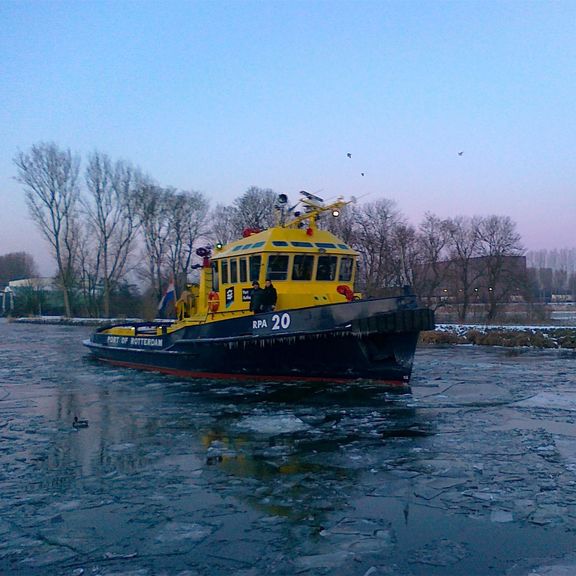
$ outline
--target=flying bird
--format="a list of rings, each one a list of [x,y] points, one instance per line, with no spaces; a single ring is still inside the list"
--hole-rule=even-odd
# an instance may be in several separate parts
[[[458,151],[458,155],[461,156],[463,155],[464,151],[460,151],[459,153]]]
[[[364,176],[366,174],[363,172],[362,171],[361,176]]]
[[[350,158],[352,157],[351,153],[347,153],[347,157]]]

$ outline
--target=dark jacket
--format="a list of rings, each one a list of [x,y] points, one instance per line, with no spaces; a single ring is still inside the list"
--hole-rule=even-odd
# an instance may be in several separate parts
[[[263,290],[262,304],[265,310],[267,311],[271,310],[272,307],[276,305],[277,299],[277,292],[274,286],[271,283],[269,286],[265,286]]]
[[[263,308],[264,290],[259,287],[252,289],[251,294],[250,305],[249,309],[256,313],[261,312]]]

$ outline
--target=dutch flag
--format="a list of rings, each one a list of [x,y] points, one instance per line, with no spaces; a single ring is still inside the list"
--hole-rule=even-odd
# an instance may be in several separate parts
[[[171,279],[165,292],[163,296],[158,305],[158,309],[161,314],[163,313],[165,309],[169,302],[176,300],[176,294],[174,282],[174,279]]]

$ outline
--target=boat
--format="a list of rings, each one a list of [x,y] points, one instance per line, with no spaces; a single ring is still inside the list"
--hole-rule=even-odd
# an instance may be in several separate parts
[[[299,203],[289,208],[285,194],[278,196],[276,225],[264,230],[247,229],[239,239],[227,244],[199,248],[196,252],[201,259],[199,281],[188,285],[176,303],[174,319],[103,326],[84,342],[94,356],[113,365],[152,370],[179,376],[206,378],[343,382],[365,380],[395,386],[409,386],[419,331],[434,329],[434,311],[419,305],[416,295],[407,287],[397,288],[384,297],[366,299],[354,289],[359,254],[341,239],[318,225],[319,218],[338,217],[347,202],[340,198],[328,204],[317,196],[302,191]],[[253,310],[256,299],[253,281],[263,285],[268,278],[276,290],[276,302],[265,309]]]

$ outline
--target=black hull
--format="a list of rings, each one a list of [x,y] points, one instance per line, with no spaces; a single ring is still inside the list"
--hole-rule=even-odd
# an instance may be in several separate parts
[[[414,296],[363,301],[243,317],[192,326],[161,336],[148,334],[155,326],[141,326],[136,337],[111,336],[100,330],[85,343],[96,357],[118,365],[154,370],[176,375],[200,377],[240,378],[244,379],[307,380],[343,381],[361,379],[406,385],[411,375],[413,358],[420,330],[432,329],[434,325],[432,311],[417,308]]]

